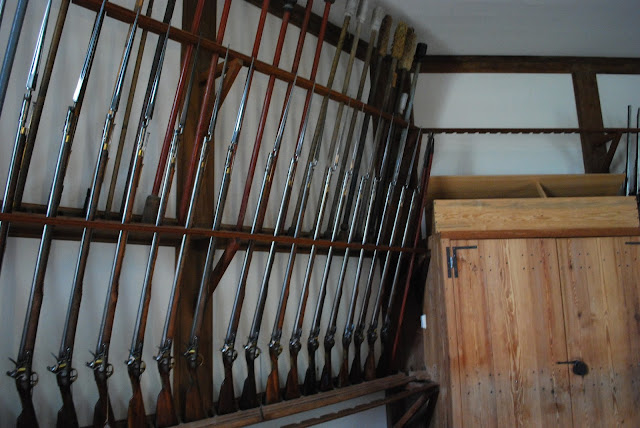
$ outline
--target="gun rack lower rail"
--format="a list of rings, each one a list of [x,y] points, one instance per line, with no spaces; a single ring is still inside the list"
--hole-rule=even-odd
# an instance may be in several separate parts
[[[403,374],[397,374],[391,376],[351,386],[309,396],[252,409],[181,425],[180,427],[197,428],[217,426],[232,427],[239,427],[277,419],[324,407],[382,391],[388,391],[387,397],[340,411],[304,421],[289,426],[310,426],[342,417],[394,402],[418,394],[427,394],[431,397],[439,393],[439,386],[431,381],[419,382],[416,376]]]

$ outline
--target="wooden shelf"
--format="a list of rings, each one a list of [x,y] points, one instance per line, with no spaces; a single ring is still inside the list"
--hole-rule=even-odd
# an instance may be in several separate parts
[[[232,427],[239,427],[277,419],[316,409],[382,391],[390,391],[401,387],[400,391],[396,391],[384,399],[374,401],[367,406],[360,407],[359,411],[385,404],[416,394],[434,390],[438,388],[437,384],[430,382],[418,383],[417,376],[402,374],[397,374],[383,378],[326,392],[269,405],[265,405],[258,408],[241,411],[226,415],[221,415],[195,422],[179,425],[186,428],[197,428],[217,426]],[[328,420],[326,416],[315,422],[311,420],[302,422],[299,426],[308,426]],[[345,414],[341,414],[337,417],[347,416]]]
[[[619,236],[640,235],[640,227],[637,205],[635,197],[604,196],[606,197],[576,197],[524,199],[435,200],[434,205],[434,232],[440,236],[455,239],[471,239],[508,237],[537,238],[584,236]]]

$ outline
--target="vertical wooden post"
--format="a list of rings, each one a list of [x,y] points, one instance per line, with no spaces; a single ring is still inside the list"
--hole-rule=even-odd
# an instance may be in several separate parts
[[[596,73],[590,70],[574,71],[572,75],[579,127],[593,129],[603,128],[603,121],[599,96]],[[581,141],[585,173],[605,173],[609,172],[605,160],[607,153],[606,146],[602,142],[602,135],[591,133],[590,134],[584,133],[581,136]]]
[[[178,311],[174,347],[175,365],[173,383],[174,396],[179,414],[182,414],[183,404],[183,393],[189,382],[189,374],[182,354],[188,341],[206,252],[206,240],[194,240],[189,251],[189,259],[185,267],[180,301]],[[177,166],[176,200],[181,201],[185,179],[184,175],[188,170],[190,156],[194,146],[197,122],[202,100],[203,82],[195,81],[182,142],[178,153]],[[203,357],[203,365],[199,368],[200,386],[205,407],[208,408],[213,401],[212,374],[212,305],[209,305],[204,317],[199,350]],[[195,213],[195,224],[199,226],[211,226],[214,203],[214,177],[213,158],[208,163]],[[216,11],[215,2],[211,2],[205,9],[201,25],[203,38],[216,39]],[[193,19],[197,0],[183,0],[183,28],[189,28]],[[198,58],[196,77],[207,71],[211,54],[201,49]]]

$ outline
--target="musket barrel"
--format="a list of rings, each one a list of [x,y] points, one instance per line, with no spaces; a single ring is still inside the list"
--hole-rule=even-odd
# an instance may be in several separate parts
[[[59,8],[55,26],[52,34],[44,69],[40,83],[38,94],[33,104],[33,111],[29,123],[17,180],[15,187],[15,194],[13,204],[15,209],[19,208],[23,197],[24,189],[33,152],[36,138],[53,69],[54,64],[57,53],[69,6],[70,0],[62,0]]]
[[[44,290],[44,278],[51,247],[53,226],[48,224],[44,226],[40,241],[23,330],[15,370],[6,373],[15,379],[17,388],[23,404],[23,412],[18,420],[18,425],[24,422],[25,417],[37,427],[37,423],[31,400],[31,392],[35,383],[32,378],[36,376],[31,367]],[[98,40],[104,19],[106,0],[104,0],[100,11],[96,17],[84,62],[73,99],[73,104],[68,108],[64,126],[60,149],[47,205],[46,217],[56,217],[62,193],[64,177],[67,167],[72,144],[94,57]]]
[[[42,50],[52,2],[49,0],[46,6],[42,22],[40,28],[29,71],[27,78],[26,87],[18,119],[18,123],[14,145],[9,166],[8,176],[2,201],[0,212],[4,213],[8,213],[12,212],[14,203],[19,174],[24,153],[28,130],[28,125],[27,121],[31,104],[32,94],[35,89]],[[5,221],[0,221],[0,272],[2,269],[2,265],[9,228],[9,222]]]
[[[3,106],[14,61],[18,43],[22,29],[28,3],[28,0],[18,0],[16,9],[3,60],[2,66],[0,70],[0,114],[2,111]]]

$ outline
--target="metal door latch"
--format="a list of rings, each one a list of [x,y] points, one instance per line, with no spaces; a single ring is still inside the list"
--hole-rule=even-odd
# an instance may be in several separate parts
[[[589,371],[589,369],[586,363],[580,360],[575,360],[571,361],[557,362],[557,364],[569,364],[573,366],[572,368],[572,372],[577,375],[581,376],[585,376]]]
[[[452,278],[452,269],[453,271],[454,278],[458,277],[457,252],[458,250],[469,249],[477,249],[477,246],[462,246],[446,247],[447,266],[447,270],[448,278]]]

